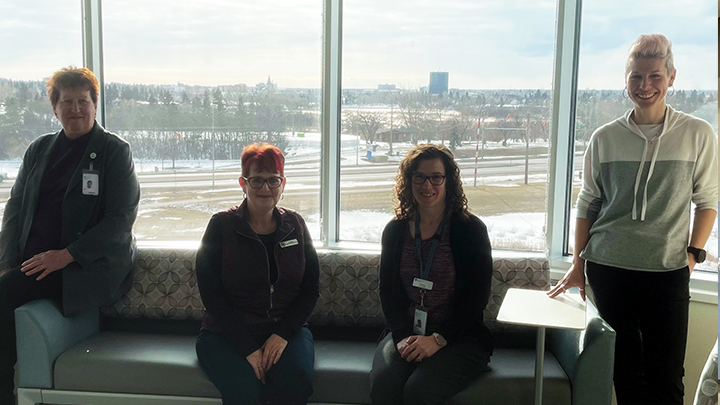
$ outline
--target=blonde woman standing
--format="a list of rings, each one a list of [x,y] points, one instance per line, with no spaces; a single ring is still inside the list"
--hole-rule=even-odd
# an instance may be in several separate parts
[[[553,297],[574,286],[580,287],[583,298],[586,274],[600,313],[616,331],[614,383],[619,404],[682,404],[684,393],[682,378],[687,335],[690,274],[696,264],[705,260],[704,246],[711,232],[717,212],[717,180],[716,139],[713,129],[707,122],[674,109],[664,101],[676,77],[671,42],[662,34],[640,35],[631,46],[626,64],[625,81],[627,95],[634,102],[634,108],[621,117],[595,131],[585,153],[583,186],[578,198],[575,243],[573,265],[562,279],[548,294]],[[696,207],[692,229],[690,225],[691,201]]]

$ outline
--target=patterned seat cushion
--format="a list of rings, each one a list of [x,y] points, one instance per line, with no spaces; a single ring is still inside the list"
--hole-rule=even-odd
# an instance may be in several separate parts
[[[134,279],[132,288],[114,304],[102,307],[101,312],[105,317],[193,320],[201,320],[203,309],[195,274],[195,249],[140,249],[133,271]],[[379,253],[350,251],[318,250],[320,266],[320,297],[308,322],[312,325],[346,325],[378,327],[384,323],[378,290],[378,275]],[[506,257],[498,256],[494,260],[491,298],[485,310],[486,319],[493,329],[507,329],[510,327],[494,321],[507,289],[512,287],[545,290],[549,288],[549,262],[543,257]]]

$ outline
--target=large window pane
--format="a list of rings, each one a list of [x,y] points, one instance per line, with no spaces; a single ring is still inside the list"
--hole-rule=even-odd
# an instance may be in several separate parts
[[[452,149],[461,168],[464,188],[471,210],[486,222],[494,249],[543,250],[548,140],[551,111],[551,89],[556,3],[524,0],[489,2],[461,0],[443,2],[387,1],[368,1],[345,1],[343,12],[343,136],[340,237],[346,240],[379,241],[383,226],[393,215],[392,191],[399,162],[412,145],[419,142],[443,143]]]
[[[135,231],[139,239],[200,239],[211,214],[241,203],[242,193],[237,181],[240,174],[240,154],[244,146],[254,141],[274,143],[285,152],[287,184],[281,205],[298,210],[305,218],[314,237],[319,238],[319,156],[320,144],[319,113],[320,109],[322,1],[188,2],[153,2],[129,0],[103,3],[107,114],[107,128],[124,136],[131,143],[142,187],[142,198]]]
[[[0,213],[1,217],[24,153],[28,145],[40,135],[58,130],[61,123],[54,117],[44,83],[56,70],[70,65],[82,66],[82,51],[81,16],[79,2],[36,1],[31,4],[26,1],[0,1],[0,54],[2,58],[0,65],[0,177]]]
[[[581,184],[582,156],[588,141],[594,130],[620,116],[627,110],[633,107],[632,101],[624,97],[624,68],[629,46],[641,33],[663,32],[673,43],[674,60],[677,74],[674,86],[667,98],[667,103],[679,110],[707,120],[714,127],[717,136],[718,122],[718,102],[715,76],[717,72],[717,24],[715,3],[699,0],[685,1],[681,7],[671,0],[646,0],[630,2],[618,0],[584,0],[583,5],[579,74],[575,140],[576,162],[571,203],[573,208],[569,251],[573,252],[574,232],[574,209]],[[716,221],[713,232],[705,248],[709,252],[707,263],[698,265],[697,269],[718,272],[718,238]]]

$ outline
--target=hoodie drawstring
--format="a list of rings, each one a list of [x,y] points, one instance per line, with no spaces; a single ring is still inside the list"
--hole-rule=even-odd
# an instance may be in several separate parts
[[[660,136],[656,137],[657,141],[651,162],[651,163],[645,185],[643,201],[643,205],[641,211],[641,221],[644,221],[647,207],[647,195],[648,185],[653,173],[654,168],[658,154],[659,148],[660,148],[661,138]]]
[[[644,167],[647,152],[648,148],[648,142],[646,139],[638,171],[636,177],[634,188],[633,198],[632,219],[633,221],[637,220],[637,194],[639,187],[640,181]],[[647,183],[646,188],[647,190]]]

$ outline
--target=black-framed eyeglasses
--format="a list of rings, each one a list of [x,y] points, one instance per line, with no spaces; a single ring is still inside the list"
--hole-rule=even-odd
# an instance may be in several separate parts
[[[411,177],[411,182],[416,185],[423,185],[428,179],[432,185],[438,186],[443,184],[445,180],[446,176],[438,174],[434,174],[427,176],[421,173],[414,173]]]
[[[258,189],[263,187],[263,185],[267,183],[268,187],[272,189],[279,188],[282,184],[285,177],[275,176],[274,177],[270,177],[266,179],[261,177],[251,177],[249,178],[243,177],[244,181],[248,184],[254,189]]]

